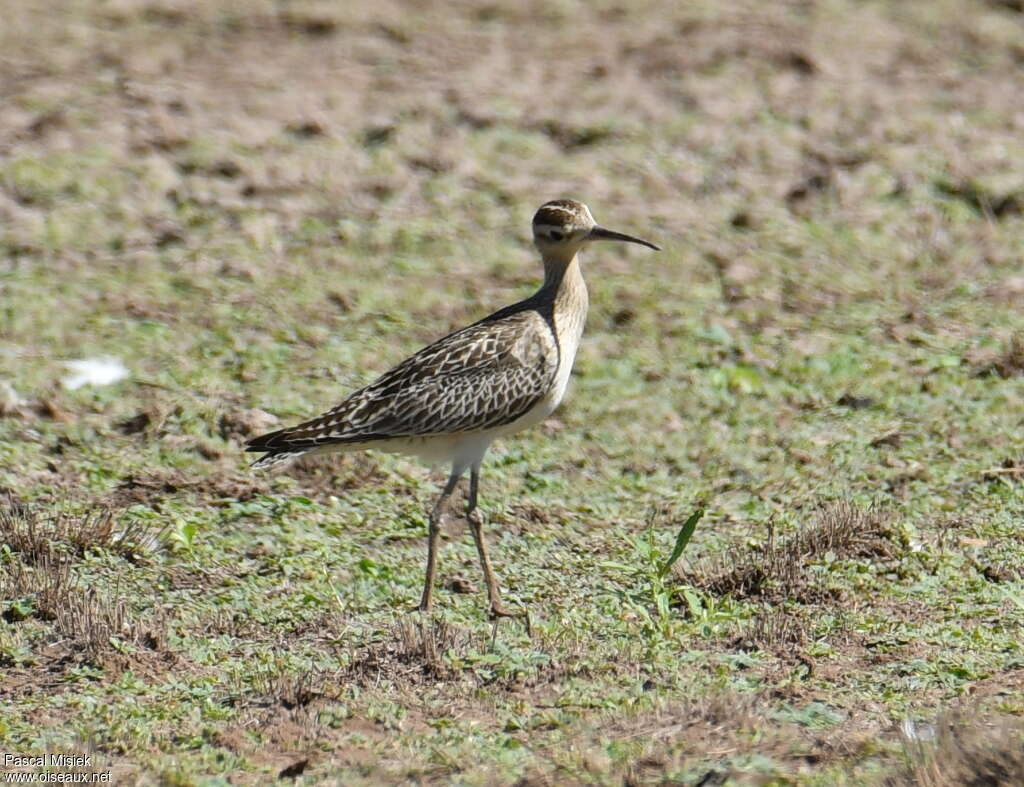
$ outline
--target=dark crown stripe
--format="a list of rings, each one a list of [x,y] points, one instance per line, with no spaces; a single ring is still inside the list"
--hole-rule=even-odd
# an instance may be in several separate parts
[[[578,204],[567,200],[559,200],[546,203],[536,213],[533,219],[533,226],[544,225],[562,226],[569,221],[579,218],[582,214]]]

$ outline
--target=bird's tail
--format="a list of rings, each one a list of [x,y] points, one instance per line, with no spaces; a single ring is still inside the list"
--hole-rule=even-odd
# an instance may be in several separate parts
[[[255,437],[249,440],[244,447],[247,452],[253,452],[264,451],[265,455],[255,460],[251,466],[255,469],[266,469],[283,464],[314,449],[315,445],[299,445],[289,444],[288,435],[292,430],[284,429]]]
[[[310,424],[317,425],[323,417],[292,427],[275,431],[252,438],[245,445],[245,452],[266,452],[250,466],[259,469],[270,468],[311,452],[317,452],[325,449],[325,442],[330,442],[318,435],[310,436]]]
[[[294,450],[284,450],[268,453],[254,461],[250,466],[254,469],[268,469],[288,462],[304,454],[308,453],[310,449],[296,449]]]

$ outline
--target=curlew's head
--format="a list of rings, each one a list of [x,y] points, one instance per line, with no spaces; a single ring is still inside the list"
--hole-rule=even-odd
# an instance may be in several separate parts
[[[615,240],[639,244],[655,250],[661,250],[657,246],[649,242],[632,236],[606,229],[596,224],[589,210],[585,204],[571,200],[554,200],[546,203],[540,207],[534,216],[532,224],[535,245],[545,258],[557,258],[570,259],[587,242],[599,240]]]

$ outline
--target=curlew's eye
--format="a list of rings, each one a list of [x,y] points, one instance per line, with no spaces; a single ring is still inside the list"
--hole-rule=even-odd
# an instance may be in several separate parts
[[[559,230],[551,230],[549,234],[550,239],[554,241],[561,241],[565,238],[565,234]]]

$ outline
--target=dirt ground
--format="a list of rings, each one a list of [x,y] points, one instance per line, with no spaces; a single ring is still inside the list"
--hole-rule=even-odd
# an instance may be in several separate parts
[[[1024,709],[1021,414],[1024,403],[1024,7],[1011,0],[715,2],[458,0],[5,2],[0,2],[0,377],[0,585],[0,753],[86,753],[118,783],[563,784],[1014,785],[1024,783],[1020,715]],[[585,200],[601,224],[658,242],[662,253],[605,246],[584,260],[593,304],[567,403],[549,420],[489,456],[482,493],[499,574],[530,622],[487,622],[472,544],[457,518],[447,527],[438,615],[408,615],[422,580],[426,511],[438,477],[400,458],[358,455],[304,461],[281,475],[254,474],[240,448],[245,438],[319,412],[426,342],[532,291],[540,276],[527,229],[538,204],[559,196]],[[105,356],[124,362],[128,377],[108,385],[67,386],[68,361]],[[680,525],[697,508],[707,511],[681,561],[665,567]]]

